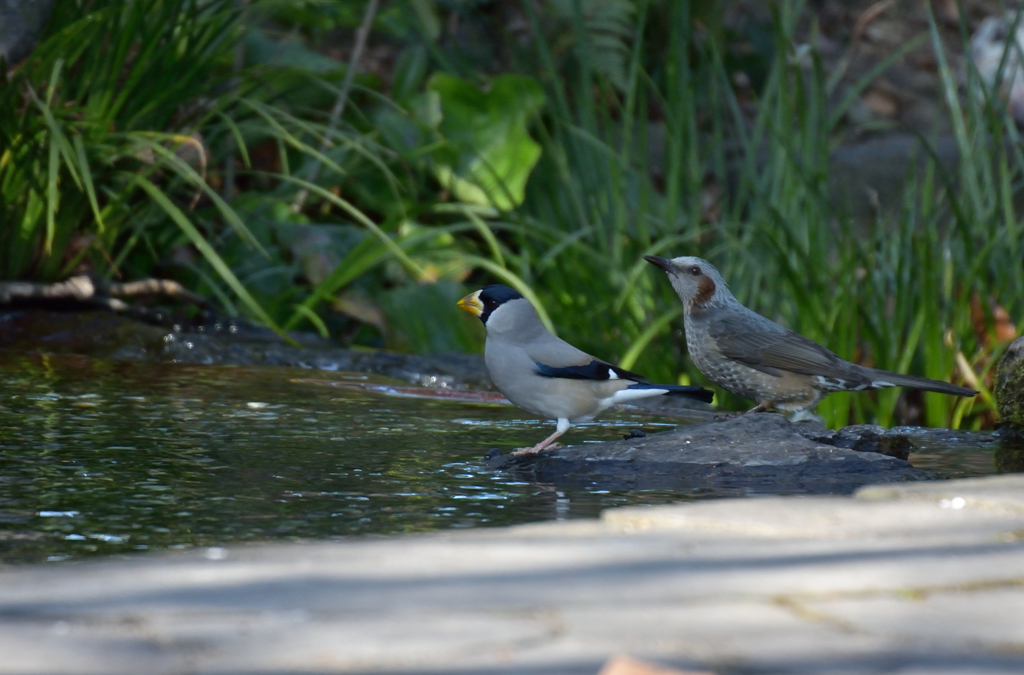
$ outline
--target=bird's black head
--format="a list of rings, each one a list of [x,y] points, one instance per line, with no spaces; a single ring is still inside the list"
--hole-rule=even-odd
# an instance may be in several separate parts
[[[466,296],[457,303],[459,307],[466,311],[476,315],[486,324],[488,319],[493,311],[509,301],[523,298],[522,294],[510,287],[502,284],[492,284]]]

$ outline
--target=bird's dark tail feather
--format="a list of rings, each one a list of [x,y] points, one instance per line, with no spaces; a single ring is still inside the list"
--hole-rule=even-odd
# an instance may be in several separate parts
[[[893,373],[888,371],[866,368],[867,375],[872,381],[872,388],[883,388],[887,386],[893,386],[906,387],[947,394],[966,397],[976,396],[979,392],[973,389],[923,377]]]
[[[629,386],[629,389],[652,389],[667,390],[665,395],[670,396],[695,399],[711,403],[715,392],[696,386],[674,385],[667,384],[636,383]]]

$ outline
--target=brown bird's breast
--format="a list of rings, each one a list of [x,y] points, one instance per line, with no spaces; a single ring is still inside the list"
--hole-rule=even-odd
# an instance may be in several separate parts
[[[718,349],[713,339],[700,321],[686,320],[687,347],[691,358],[698,369],[712,382],[732,393],[756,402],[785,410],[802,410],[815,404],[822,396],[812,377],[788,371],[778,371],[779,375],[768,374],[724,356]]]

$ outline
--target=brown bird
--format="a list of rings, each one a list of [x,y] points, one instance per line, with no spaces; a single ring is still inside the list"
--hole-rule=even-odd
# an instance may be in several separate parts
[[[737,301],[715,267],[701,258],[684,256],[671,259],[648,255],[645,260],[665,270],[684,307],[684,325],[688,351],[695,365],[707,378],[732,393],[756,401],[757,405],[748,412],[768,410],[801,411],[814,407],[826,394],[839,391],[861,391],[900,386],[961,396],[975,396],[978,392],[972,389],[922,377],[907,375],[861,366],[844,360],[824,347],[750,310]]]

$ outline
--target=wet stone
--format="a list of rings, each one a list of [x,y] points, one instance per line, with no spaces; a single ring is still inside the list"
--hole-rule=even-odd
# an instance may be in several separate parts
[[[908,459],[914,445],[900,430],[887,429],[879,425],[864,424],[848,426],[836,431],[826,429],[814,422],[800,422],[797,428],[806,438],[839,448],[844,448],[862,452],[874,452],[904,460]]]
[[[1000,443],[995,454],[996,470],[1002,473],[1024,471],[1024,337],[1020,337],[1010,344],[997,366],[994,390],[1001,426],[998,433]]]
[[[881,427],[858,425],[833,432],[814,422],[791,423],[778,413],[735,416],[639,438],[583,445],[519,457],[506,455],[484,459],[490,468],[507,470],[519,479],[562,487],[586,487],[613,490],[662,489],[697,491],[705,489],[723,495],[769,492],[776,494],[849,494],[863,485],[935,479],[932,473],[916,469],[893,453],[908,454],[910,441]]]
[[[1014,432],[1019,436],[1024,436],[1024,337],[1019,337],[1006,350],[997,367],[994,393],[1000,418],[1005,428]]]
[[[106,312],[12,310],[0,312],[0,348],[32,352],[82,354],[101,359],[202,365],[269,366],[286,366],[332,371],[371,373],[391,377],[421,386],[492,388],[482,357],[477,355],[451,354],[425,356],[376,350],[347,349],[312,334],[296,333],[289,335],[299,346],[289,344],[271,330],[242,323],[222,322],[188,328],[159,326]]]

